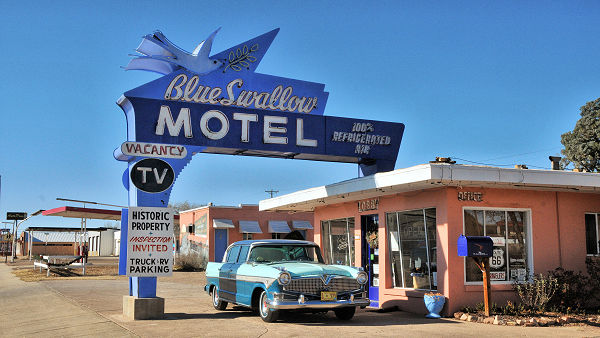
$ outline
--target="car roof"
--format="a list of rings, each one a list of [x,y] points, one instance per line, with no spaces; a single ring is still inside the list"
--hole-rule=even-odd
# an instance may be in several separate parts
[[[278,239],[263,239],[259,240],[247,240],[237,241],[231,245],[258,245],[263,244],[272,245],[276,244],[285,245],[311,245],[316,246],[316,243],[310,241],[300,240]]]

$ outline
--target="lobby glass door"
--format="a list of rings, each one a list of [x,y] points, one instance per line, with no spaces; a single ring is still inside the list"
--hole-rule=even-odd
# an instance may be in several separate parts
[[[362,246],[361,265],[369,275],[368,292],[368,296],[371,302],[370,306],[375,307],[379,307],[379,238],[378,234],[379,222],[377,213],[370,215],[365,215],[361,216],[361,232]]]

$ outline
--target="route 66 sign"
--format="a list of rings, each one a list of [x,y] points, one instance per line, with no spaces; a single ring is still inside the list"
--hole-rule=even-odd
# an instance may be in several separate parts
[[[505,253],[504,249],[500,248],[494,248],[493,253],[493,255],[490,259],[490,267],[493,269],[499,269],[505,266],[505,257],[504,253]]]

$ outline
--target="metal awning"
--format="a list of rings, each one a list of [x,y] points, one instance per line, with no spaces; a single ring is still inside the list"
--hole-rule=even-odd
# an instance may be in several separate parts
[[[262,233],[262,231],[258,222],[256,221],[239,221],[240,227],[240,233]]]
[[[119,221],[121,218],[121,210],[98,209],[92,208],[86,208],[65,206],[63,207],[56,208],[44,211],[41,215],[48,216],[59,216],[73,218],[80,218],[95,219],[110,220]]]
[[[93,219],[106,220],[121,221],[121,210],[102,209],[90,208],[74,207],[68,206],[64,206],[48,210],[42,212],[42,216],[58,216],[72,218],[78,218]],[[174,215],[174,223],[179,225],[179,215]]]
[[[292,223],[292,227],[296,230],[306,230],[313,229],[313,228],[312,224],[308,221],[300,220],[293,220]]]
[[[271,233],[287,233],[291,232],[287,221],[278,221],[270,220],[268,223],[268,231]]]
[[[235,226],[233,224],[232,220],[224,219],[213,219],[213,227],[216,228],[235,228]]]

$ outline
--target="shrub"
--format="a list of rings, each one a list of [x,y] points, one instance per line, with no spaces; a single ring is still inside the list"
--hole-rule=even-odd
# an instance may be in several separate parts
[[[191,251],[191,252],[183,254],[179,254],[175,259],[174,266],[174,271],[202,271],[206,269],[207,260],[205,256],[195,252]]]
[[[521,283],[513,282],[513,288],[520,298],[522,303],[526,308],[535,312],[544,312],[548,304],[555,294],[558,289],[562,287],[557,278],[551,275],[545,276],[540,274],[534,277],[529,281]]]
[[[600,293],[597,291],[600,290],[600,261],[587,257],[586,262],[587,274],[558,268],[550,272],[553,277],[557,279],[562,286],[557,292],[557,296],[549,304],[561,311],[574,312],[579,312],[584,310],[597,309],[600,307]]]

